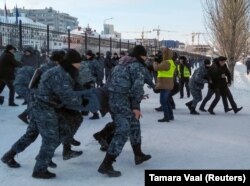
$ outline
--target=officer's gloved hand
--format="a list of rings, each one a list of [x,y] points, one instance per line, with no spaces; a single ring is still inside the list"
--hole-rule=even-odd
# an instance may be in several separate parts
[[[82,100],[82,105],[84,106],[88,105],[89,101],[89,100],[83,97]]]

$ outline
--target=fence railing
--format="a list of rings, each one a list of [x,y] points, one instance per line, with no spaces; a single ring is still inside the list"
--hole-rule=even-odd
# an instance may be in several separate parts
[[[106,53],[107,51],[120,53],[122,51],[126,51],[135,46],[137,44],[134,42],[132,43],[128,40],[116,39],[110,38],[106,38],[96,37],[91,36],[86,33],[80,34],[72,34],[70,31],[66,32],[61,32],[55,31],[47,25],[47,27],[41,26],[36,26],[29,24],[23,24],[20,20],[18,24],[2,23],[0,21],[0,47],[5,47],[7,44],[11,44],[15,46],[20,50],[28,46],[34,47],[34,49],[46,51],[49,53],[54,50],[71,48],[78,50],[82,54],[86,53],[87,50],[91,50],[94,52]],[[149,54],[156,52],[159,49],[155,46],[149,45],[145,45],[146,48]]]

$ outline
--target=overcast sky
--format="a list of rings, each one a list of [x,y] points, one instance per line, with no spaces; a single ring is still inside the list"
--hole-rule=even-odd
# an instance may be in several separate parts
[[[71,0],[6,0],[6,5],[8,9],[12,9],[16,4],[18,8],[35,9],[39,9],[47,7],[51,7],[56,10],[67,13],[78,18],[80,26],[84,27],[88,24],[100,33],[103,29],[104,20],[112,17],[114,19],[107,20],[106,23],[113,24],[116,31],[121,32],[123,38],[140,38],[142,30],[147,31],[160,27],[161,30],[176,31],[174,32],[168,32],[164,31],[160,32],[160,39],[171,39],[180,40],[184,42],[190,41],[191,37],[190,33],[195,32],[204,32],[205,28],[204,28],[202,8],[200,0],[81,0],[77,1]],[[156,32],[145,34],[145,38],[157,38]],[[3,10],[4,6],[5,0],[1,0]],[[135,33],[125,33],[127,32],[137,32]]]

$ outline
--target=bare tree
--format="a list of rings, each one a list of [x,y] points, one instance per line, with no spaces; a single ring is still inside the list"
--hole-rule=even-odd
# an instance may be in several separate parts
[[[228,57],[228,64],[233,80],[234,74],[234,69],[236,62],[239,58],[242,52],[246,51],[247,43],[248,38],[249,40],[250,22],[249,16],[250,12],[250,0],[202,0],[203,5],[205,22],[209,34],[210,32],[211,39],[215,47],[219,54]]]

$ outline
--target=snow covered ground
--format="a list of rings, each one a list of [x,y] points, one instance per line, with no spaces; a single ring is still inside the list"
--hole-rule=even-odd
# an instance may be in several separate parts
[[[136,167],[134,163],[132,150],[128,142],[124,148],[122,153],[114,164],[115,169],[122,171],[122,176],[118,178],[109,178],[98,173],[97,170],[105,155],[99,148],[98,144],[92,137],[93,133],[103,128],[106,123],[110,121],[110,116],[95,121],[91,121],[86,117],[75,138],[82,142],[81,147],[73,147],[84,152],[81,157],[65,161],[62,160],[62,147],[60,146],[56,151],[53,160],[57,163],[58,167],[50,170],[58,175],[55,179],[47,180],[41,180],[32,178],[31,176],[36,156],[40,148],[41,138],[37,139],[31,146],[17,156],[16,159],[21,164],[21,168],[17,169],[8,168],[5,164],[0,163],[0,185],[15,186],[19,185],[34,186],[90,186],[88,185],[99,186],[103,185],[112,186],[140,186],[144,185],[144,169],[250,169],[250,105],[250,75],[246,76],[246,70],[244,65],[239,63],[236,65],[235,82],[231,89],[232,93],[238,106],[244,106],[243,110],[236,114],[232,112],[225,114],[223,108],[221,100],[215,109],[216,115],[214,116],[204,113],[198,116],[194,116],[190,115],[184,103],[190,99],[179,99],[179,94],[175,96],[176,105],[177,109],[174,112],[175,120],[169,123],[158,123],[157,120],[162,118],[163,114],[155,112],[154,108],[159,106],[159,101],[158,94],[154,94],[151,90],[146,89],[146,92],[150,94],[150,99],[143,101],[142,105],[143,117],[141,120],[142,136],[142,148],[144,152],[152,154],[152,159]],[[20,114],[25,107],[21,106],[14,108],[7,107],[6,99],[4,105],[0,107],[0,156],[2,156],[11,146],[25,131],[27,126],[18,119],[16,115]],[[7,96],[8,90],[4,90],[3,95]],[[21,104],[23,100],[18,100],[17,103]],[[203,96],[206,92],[205,88]]]

